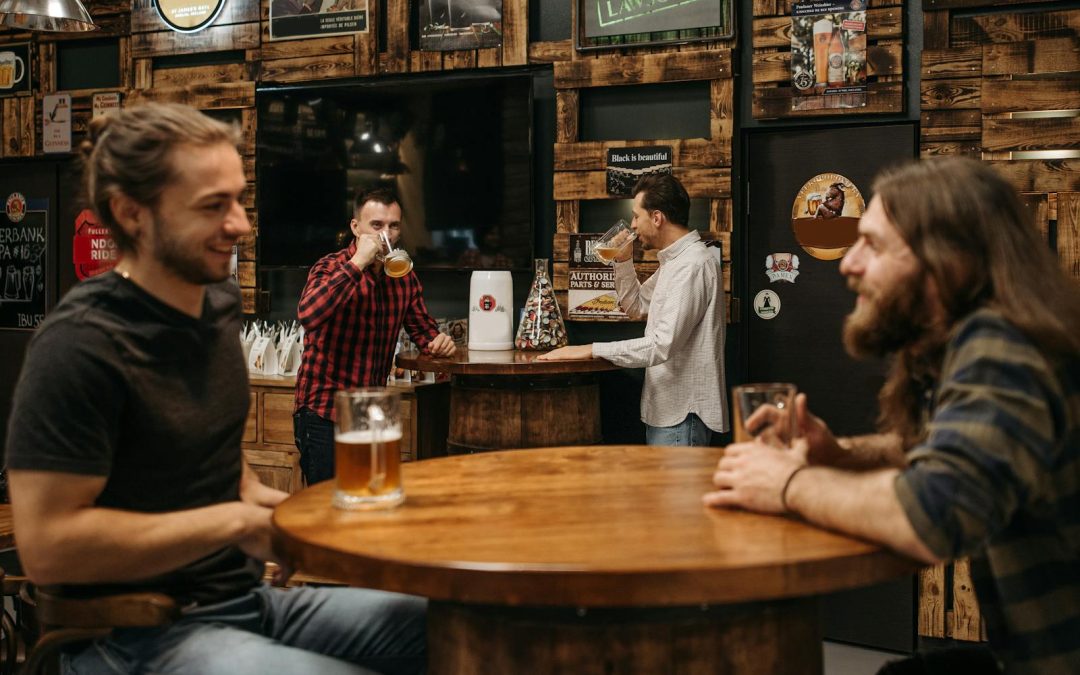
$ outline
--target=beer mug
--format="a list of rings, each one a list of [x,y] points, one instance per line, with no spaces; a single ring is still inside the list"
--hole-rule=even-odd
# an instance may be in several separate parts
[[[815,216],[818,208],[822,202],[822,195],[818,192],[807,194],[807,213],[812,216]]]
[[[0,52],[0,89],[10,89],[23,80],[26,73],[25,64],[21,57],[10,51]]]
[[[385,247],[385,253],[380,254],[377,259],[383,262],[384,272],[387,276],[397,278],[405,276],[412,270],[413,265],[410,255],[402,248],[394,249],[385,231],[380,231],[380,235]]]
[[[596,257],[606,264],[611,265],[618,253],[637,238],[637,234],[624,219],[620,219],[594,243],[593,252]]]
[[[349,510],[390,509],[404,502],[400,463],[402,433],[399,394],[384,388],[365,388],[339,391],[335,395],[335,485],[332,504],[337,508]]]
[[[797,387],[792,383],[755,383],[735,386],[732,390],[734,437],[735,442],[747,442],[754,439],[777,448],[788,448],[797,435],[794,408]],[[752,416],[756,416],[753,435],[749,432],[747,422]],[[758,412],[761,407],[767,407],[765,410]]]

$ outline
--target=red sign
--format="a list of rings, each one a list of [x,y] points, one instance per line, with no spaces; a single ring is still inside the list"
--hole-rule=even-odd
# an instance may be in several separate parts
[[[87,209],[79,213],[75,221],[75,233],[73,241],[73,260],[77,277],[82,280],[101,274],[112,269],[116,264],[119,257],[119,252],[107,228],[98,223],[92,212]]]
[[[494,310],[496,306],[496,300],[492,295],[486,294],[480,297],[478,303],[480,308],[484,311],[490,311]]]

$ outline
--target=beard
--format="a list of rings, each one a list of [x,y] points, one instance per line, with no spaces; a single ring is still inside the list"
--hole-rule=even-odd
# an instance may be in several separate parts
[[[215,270],[207,261],[197,246],[201,246],[202,242],[195,246],[188,244],[171,234],[172,229],[161,215],[155,212],[153,222],[155,232],[152,254],[164,266],[186,282],[201,285],[221,282],[230,277],[230,271],[227,267],[224,271]]]
[[[875,297],[864,296],[863,300],[845,319],[843,329],[843,340],[846,351],[855,358],[882,357],[896,352],[914,343],[922,337],[928,329],[929,316],[924,275],[916,273]],[[858,293],[858,281],[850,280],[847,286]]]

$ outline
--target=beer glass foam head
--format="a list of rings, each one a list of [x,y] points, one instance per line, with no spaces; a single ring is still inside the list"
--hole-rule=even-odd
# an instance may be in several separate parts
[[[833,22],[828,19],[822,19],[817,21],[813,25],[813,32],[815,36],[823,33],[831,35],[833,31]]]

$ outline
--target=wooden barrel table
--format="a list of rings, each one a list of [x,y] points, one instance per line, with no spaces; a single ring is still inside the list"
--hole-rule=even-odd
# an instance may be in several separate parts
[[[407,369],[451,374],[449,447],[449,454],[465,454],[502,449],[594,444],[602,442],[600,420],[599,386],[596,380],[596,373],[618,369],[604,359],[565,361],[540,361],[536,358],[543,352],[513,350],[501,351],[473,351],[459,348],[454,356],[443,358],[408,352],[397,355],[397,366]]]
[[[290,497],[274,510],[275,545],[294,568],[367,587],[430,597],[428,620],[429,673],[433,675],[504,675],[508,673],[619,673],[627,675],[686,673],[745,675],[821,675],[822,636],[816,595],[878,583],[915,572],[917,564],[872,544],[811,526],[795,519],[704,507],[701,500],[723,449],[690,447],[594,446],[498,452],[439,458],[403,465],[404,505],[387,512],[347,512],[331,507],[332,483],[319,484]]]

